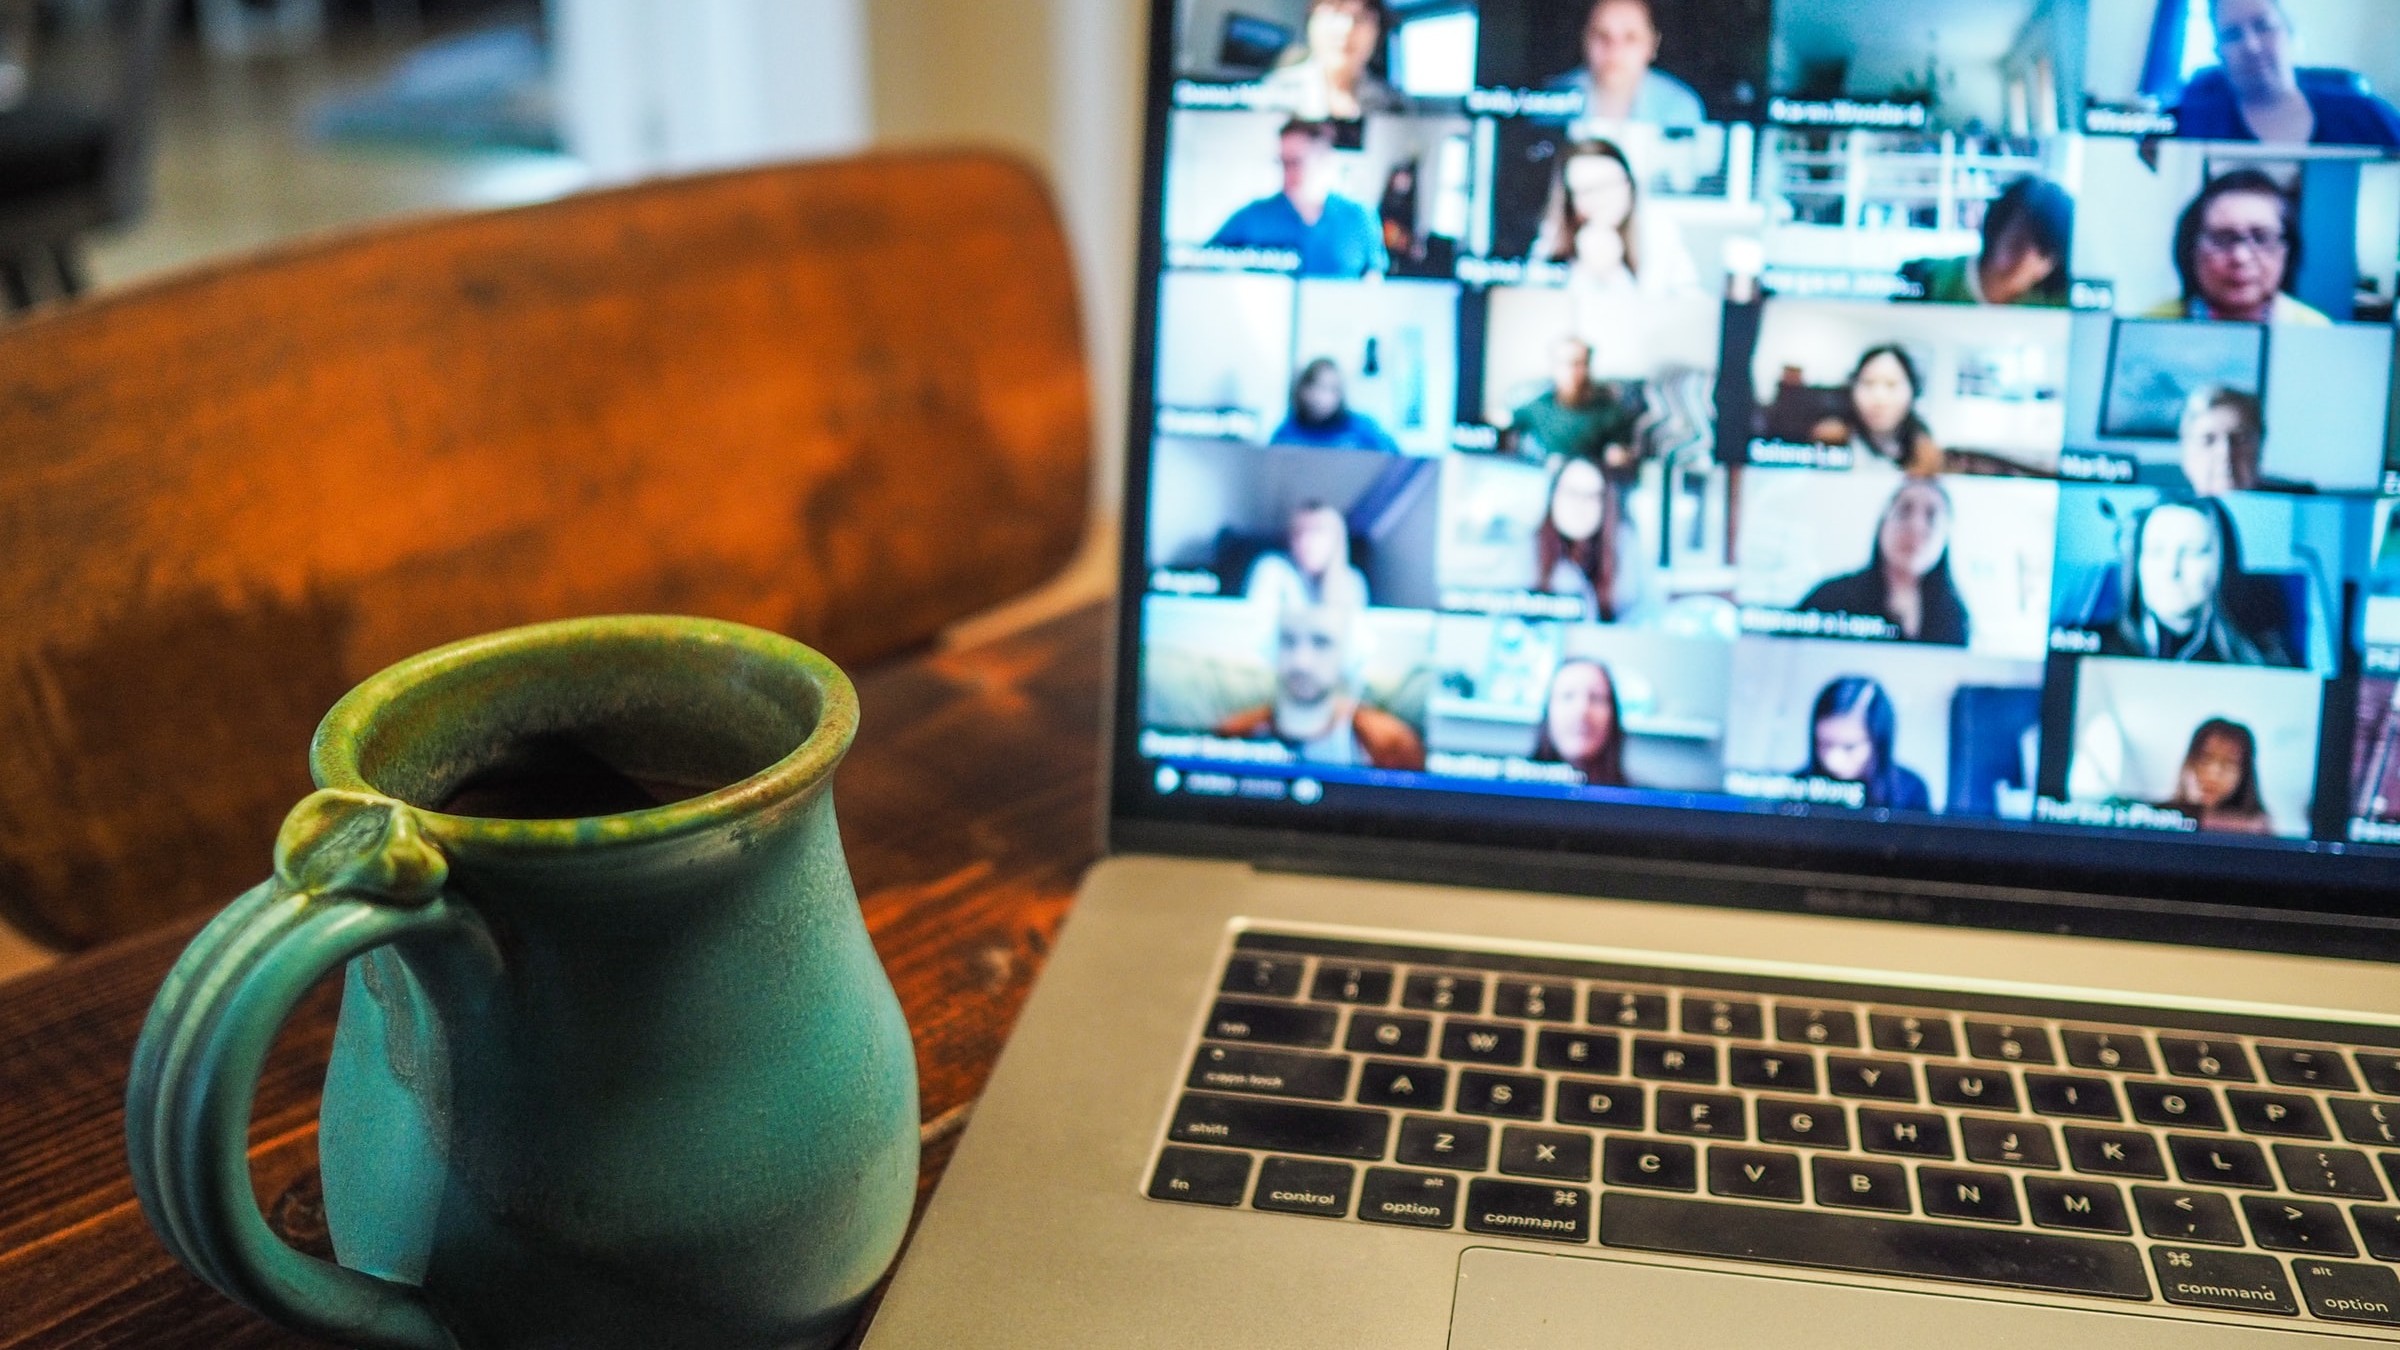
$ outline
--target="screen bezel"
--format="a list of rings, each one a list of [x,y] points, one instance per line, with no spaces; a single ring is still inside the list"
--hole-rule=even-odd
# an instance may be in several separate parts
[[[1399,809],[1345,813],[1323,806],[1157,795],[1138,747],[1142,609],[1148,594],[1148,524],[1168,137],[1174,100],[1177,0],[1152,0],[1125,446],[1124,510],[1102,785],[1109,850],[1239,859],[1281,869],[1766,909],[1832,912],[1908,921],[2400,960],[2400,918],[2389,898],[2400,891],[2400,850],[2356,852],[2328,844],[2274,849],[2102,837],[2032,829],[1782,819],[1710,810],[1569,804],[1589,821],[1571,828],[1537,818],[1550,803],[1502,797],[1517,819],[1430,818],[1424,807],[1468,798],[1438,789],[1388,789]],[[2357,695],[2355,676],[2328,681],[2328,706]],[[2050,844],[2042,864],[2026,864],[2028,843]],[[1709,863],[1736,850],[1740,867]]]

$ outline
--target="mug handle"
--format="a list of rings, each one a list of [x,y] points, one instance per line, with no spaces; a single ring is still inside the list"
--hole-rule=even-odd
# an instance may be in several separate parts
[[[421,1289],[304,1255],[281,1240],[263,1219],[253,1192],[247,1147],[257,1081],[274,1037],[310,986],[356,957],[387,944],[464,935],[489,939],[478,916],[442,893],[449,865],[405,804],[368,793],[319,791],[295,806],[277,837],[274,878],[243,896],[206,927],[175,964],[151,1009],[135,1051],[126,1100],[129,1162],[141,1206],[171,1253],[216,1289],[273,1321],[321,1338],[383,1350],[458,1350],[457,1340],[436,1316]]]

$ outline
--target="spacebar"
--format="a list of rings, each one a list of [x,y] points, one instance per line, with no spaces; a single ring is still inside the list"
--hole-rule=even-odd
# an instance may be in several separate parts
[[[1925,1278],[2124,1299],[2148,1300],[2152,1294],[2139,1252],[2132,1244],[2006,1229],[1975,1228],[1805,1211],[1758,1208],[1612,1192],[1602,1200],[1599,1237],[1603,1245],[1627,1249],[1882,1275]]]

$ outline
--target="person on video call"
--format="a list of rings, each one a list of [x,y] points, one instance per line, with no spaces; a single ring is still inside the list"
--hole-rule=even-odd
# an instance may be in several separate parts
[[[1349,449],[1398,453],[1398,445],[1375,420],[1347,406],[1345,380],[1338,363],[1328,357],[1311,360],[1294,381],[1287,418],[1275,431],[1271,443],[1277,446],[1316,449]]]
[[[2192,79],[2175,111],[2179,137],[2208,140],[2300,144],[2400,147],[2400,111],[2372,92],[2349,70],[2336,70],[2303,82],[2295,61],[2295,24],[2284,0],[2209,0],[2219,66]]]
[[[1301,761],[1320,764],[1420,771],[1426,766],[1422,737],[1402,719],[1366,705],[1352,687],[1352,644],[1356,640],[1357,612],[1340,605],[1288,608],[1278,616],[1274,646],[1275,695],[1269,704],[1233,715],[1218,726],[1215,734],[1232,739],[1278,741],[1289,747]]]
[[[1250,569],[1244,584],[1244,597],[1277,613],[1296,608],[1324,605],[1363,611],[1370,603],[1366,575],[1351,562],[1349,525],[1343,513],[1325,502],[1311,500],[1294,508],[1286,526],[1286,550],[1261,554]]]
[[[1879,521],[1868,567],[1824,582],[1811,591],[1798,605],[1801,611],[1876,617],[1892,624],[1899,637],[1914,642],[1954,646],[1966,646],[1970,633],[1969,615],[1953,579],[1949,551],[1954,508],[1945,489],[1933,478],[1906,479],[1887,505]]]
[[[1648,229],[1639,207],[1639,190],[1630,162],[1623,149],[1610,140],[1590,139],[1569,142],[1558,150],[1552,172],[1551,190],[1532,254],[1534,262],[1567,265],[1571,283],[1580,288],[1604,291],[1640,291],[1647,294],[1698,290],[1697,272],[1688,251],[1673,232]]]
[[[2064,189],[2042,178],[2029,176],[2017,179],[1988,205],[1983,225],[1981,250],[1977,256],[1915,260],[1903,265],[1901,275],[1920,289],[1915,299],[1929,303],[2010,305],[2063,307],[2068,304],[2075,203]]]
[[[1382,0],[1312,0],[1307,12],[1303,40],[1287,50],[1263,84],[1269,104],[1311,121],[1356,121],[1371,113],[1399,112],[1406,105],[1400,95],[1369,69],[1388,28]]]
[[[2182,285],[2182,297],[2160,303],[2145,316],[2318,326],[2329,324],[2327,316],[2291,295],[2303,254],[2297,204],[2271,176],[2255,168],[2239,168],[2210,181],[2178,219],[2173,256]]]
[[[1298,253],[1300,275],[1354,277],[1387,271],[1389,263],[1375,212],[1332,191],[1340,172],[1334,128],[1327,122],[1292,120],[1280,130],[1278,151],[1284,189],[1238,209],[1208,242],[1215,248],[1290,250]]]
[[[2219,496],[2235,492],[2257,490],[2264,485],[2260,467],[2265,429],[2260,401],[2252,394],[2215,385],[2203,385],[2188,395],[2179,423],[2180,463],[2194,495]]]
[[[2101,631],[2101,654],[2160,660],[2293,667],[2299,664],[2278,633],[2235,613],[2229,599],[2241,593],[2244,578],[2233,521],[2218,498],[2163,502],[2142,515],[2134,527],[2122,573],[2123,606],[2117,623]]]
[[[2257,781],[2255,736],[2246,725],[2223,718],[2211,718],[2196,728],[2179,772],[2174,796],[2162,805],[2191,817],[2203,831],[2263,835],[2273,833],[2272,820],[2264,809]]]
[[[1561,460],[1551,474],[1544,515],[1536,527],[1532,589],[1538,593],[1577,598],[1584,621],[1625,622],[1640,608],[1645,589],[1641,550],[1617,489],[1607,481],[1599,465],[1587,459]]]
[[[1592,377],[1593,348],[1584,340],[1569,335],[1552,346],[1551,388],[1514,411],[1508,430],[1514,452],[1535,461],[1558,457],[1587,459],[1601,466],[1606,477],[1620,481],[1634,472],[1638,457],[1634,447],[1638,419],[1614,391]]]
[[[1536,763],[1562,763],[1574,769],[1587,785],[1629,787],[1624,768],[1625,733],[1613,675],[1603,663],[1587,659],[1567,659],[1556,670],[1551,678],[1534,756]]]
[[[1812,706],[1810,761],[1799,777],[1860,784],[1865,788],[1862,808],[1930,812],[1930,792],[1920,775],[1895,762],[1896,711],[1888,693],[1873,679],[1849,675],[1825,685]]]
[[[1697,126],[1706,121],[1705,107],[1697,93],[1680,79],[1654,68],[1662,40],[1650,0],[1598,0],[1589,8],[1582,36],[1583,64],[1546,82],[1548,90],[1581,92],[1585,99],[1585,118],[1598,121],[1631,121],[1671,127]]]
[[[1820,422],[1810,436],[1820,444],[1849,446],[1855,451],[1854,468],[1879,463],[1895,466],[1910,474],[1929,475],[1942,471],[1946,457],[1915,408],[1922,393],[1922,379],[1915,362],[1900,346],[1887,344],[1871,348],[1861,356],[1848,383],[1846,405],[1840,415]]]

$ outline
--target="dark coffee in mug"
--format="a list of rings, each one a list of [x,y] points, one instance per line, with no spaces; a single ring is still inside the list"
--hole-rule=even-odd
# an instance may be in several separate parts
[[[434,808],[444,814],[510,820],[578,819],[636,812],[704,796],[738,780],[691,772],[658,772],[620,766],[573,733],[553,733],[529,738],[501,747],[484,767],[469,776]]]

